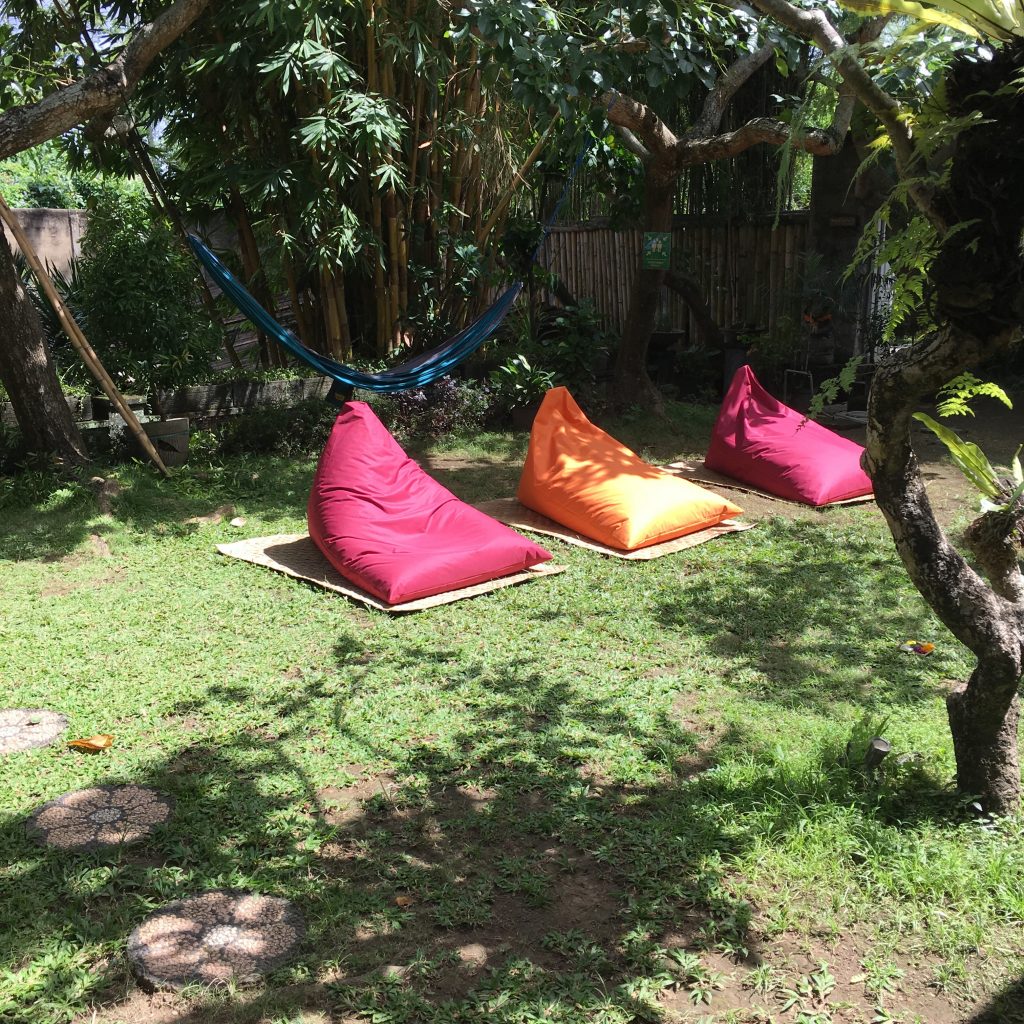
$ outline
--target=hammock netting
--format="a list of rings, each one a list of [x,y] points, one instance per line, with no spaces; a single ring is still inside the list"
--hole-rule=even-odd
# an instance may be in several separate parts
[[[366,373],[337,362],[307,347],[290,331],[279,323],[262,307],[242,284],[201,240],[190,234],[189,242],[196,255],[221,289],[251,322],[312,367],[344,387],[380,393],[396,392],[425,386],[445,375],[477,349],[492,335],[511,309],[523,286],[522,282],[516,282],[503,292],[487,310],[460,332],[435,348],[380,373]]]

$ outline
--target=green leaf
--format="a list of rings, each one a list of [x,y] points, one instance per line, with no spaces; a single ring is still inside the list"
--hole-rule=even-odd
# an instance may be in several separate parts
[[[955,432],[937,422],[925,414],[916,412],[913,417],[929,428],[947,448],[954,462],[969,481],[986,497],[994,500],[1003,497],[997,475],[987,458],[978,446],[972,443],[963,441]]]

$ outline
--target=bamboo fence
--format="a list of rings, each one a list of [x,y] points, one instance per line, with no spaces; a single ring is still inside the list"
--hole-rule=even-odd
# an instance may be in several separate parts
[[[676,216],[673,230],[672,265],[699,279],[714,320],[723,327],[776,329],[781,318],[799,316],[801,296],[801,255],[806,251],[809,223],[807,212],[784,213],[775,227],[774,217],[740,222],[727,218]],[[631,288],[639,265],[643,231],[639,229],[615,229],[600,225],[555,226],[549,238],[545,260],[547,267],[559,275],[576,299],[591,299],[610,330],[621,331],[626,321]],[[690,339],[697,339],[696,326],[683,299],[664,288],[658,312],[658,330],[684,331]]]

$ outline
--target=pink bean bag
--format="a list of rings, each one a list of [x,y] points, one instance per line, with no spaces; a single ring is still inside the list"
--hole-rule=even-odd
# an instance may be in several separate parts
[[[519,571],[552,558],[549,552],[463,502],[428,475],[409,458],[365,402],[348,402],[341,408],[317,468],[306,512],[310,536],[331,564],[350,581],[388,603],[397,604],[477,584]]]
[[[737,370],[724,400],[714,428],[705,464],[710,469],[787,500],[818,506],[873,493],[871,481],[861,468],[862,446],[829,430],[776,400],[760,385],[749,366],[745,365]]]

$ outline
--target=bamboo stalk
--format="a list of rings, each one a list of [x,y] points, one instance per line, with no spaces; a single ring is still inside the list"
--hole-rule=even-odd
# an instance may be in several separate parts
[[[341,359],[346,360],[352,355],[352,344],[350,323],[348,318],[346,288],[344,273],[336,275],[332,275],[333,287],[335,298],[335,307],[337,312],[339,331],[339,338],[341,350]]]
[[[320,289],[322,312],[326,333],[326,347],[328,355],[335,360],[340,359],[340,350],[339,331],[334,291],[331,285],[331,271],[327,265],[322,265],[320,269]]]
[[[0,218],[7,224],[21,251],[52,306],[65,333],[84,362],[142,447],[159,471],[165,476],[170,475],[159,454],[133,412],[124,400],[112,379],[105,369],[72,315],[65,305],[19,222],[1,195],[0,197]]]
[[[376,314],[375,333],[375,349],[379,355],[387,352],[389,338],[389,302],[383,260],[383,253],[386,242],[384,235],[381,197],[373,182],[369,180],[369,169],[366,169],[370,198],[371,229],[381,248],[374,255],[374,294]],[[367,91],[372,94],[380,94],[380,79],[376,40],[376,15],[375,0],[366,0],[366,35],[365,46]]]

